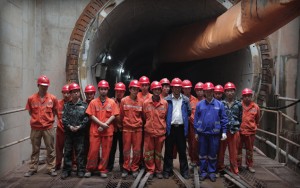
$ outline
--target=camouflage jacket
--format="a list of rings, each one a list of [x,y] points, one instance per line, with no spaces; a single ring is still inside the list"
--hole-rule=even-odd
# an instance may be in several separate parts
[[[65,133],[73,133],[70,128],[72,126],[78,126],[80,127],[78,131],[75,133],[80,134],[84,134],[86,128],[89,121],[89,117],[88,116],[85,112],[87,108],[87,103],[80,100],[75,104],[73,104],[72,101],[70,101],[64,104],[62,119],[62,120],[64,127]]]
[[[241,102],[237,100],[234,101],[232,106],[230,107],[229,108],[229,103],[225,100],[223,100],[222,103],[224,104],[226,113],[228,118],[227,131],[230,131],[231,134],[233,134],[239,131],[242,120],[242,112],[243,114],[242,106]]]

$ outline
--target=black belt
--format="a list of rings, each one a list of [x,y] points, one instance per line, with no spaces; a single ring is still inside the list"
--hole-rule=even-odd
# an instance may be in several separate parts
[[[178,127],[184,124],[170,124],[175,127]]]

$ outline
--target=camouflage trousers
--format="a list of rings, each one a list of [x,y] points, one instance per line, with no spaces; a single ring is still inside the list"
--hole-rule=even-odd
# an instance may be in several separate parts
[[[86,160],[87,156],[85,150],[86,150],[85,147],[86,142],[85,141],[85,136],[84,134],[80,135],[69,134],[65,134],[64,151],[64,160],[63,171],[70,172],[71,172],[72,168],[72,161],[73,149],[75,150],[75,154],[77,163],[77,171],[80,172],[85,172]]]

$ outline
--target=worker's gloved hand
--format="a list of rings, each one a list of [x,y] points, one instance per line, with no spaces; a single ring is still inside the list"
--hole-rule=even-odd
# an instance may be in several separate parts
[[[226,133],[222,133],[222,137],[221,140],[226,140],[227,138],[227,137]]]

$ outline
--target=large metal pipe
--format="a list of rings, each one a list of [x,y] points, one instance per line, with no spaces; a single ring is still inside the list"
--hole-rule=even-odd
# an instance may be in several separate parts
[[[300,15],[300,0],[274,0],[270,1],[266,0],[242,0],[220,16],[215,19],[208,21],[185,26],[169,33],[166,36],[161,42],[159,54],[159,61],[164,62],[180,62],[204,59],[213,57],[229,53],[245,47],[269,35],[295,18]]]

